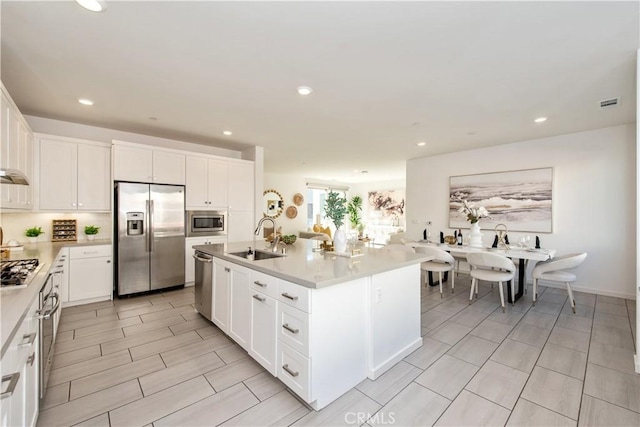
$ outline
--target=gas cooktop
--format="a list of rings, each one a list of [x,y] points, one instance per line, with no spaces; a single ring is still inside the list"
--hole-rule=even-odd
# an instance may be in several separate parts
[[[38,259],[22,259],[24,260],[2,261],[0,263],[0,285],[1,289],[25,287],[27,286],[33,273],[37,270],[39,264]]]

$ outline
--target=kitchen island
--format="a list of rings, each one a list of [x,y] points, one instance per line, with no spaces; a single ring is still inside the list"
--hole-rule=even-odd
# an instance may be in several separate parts
[[[375,379],[422,345],[420,318],[420,263],[431,258],[422,254],[361,247],[362,255],[355,257],[342,257],[329,252],[313,252],[316,241],[300,239],[293,244],[286,246],[286,256],[255,260],[232,254],[265,248],[263,240],[228,244],[193,246],[197,251],[212,258],[211,320],[273,375],[277,377],[314,409],[319,410],[367,378]]]

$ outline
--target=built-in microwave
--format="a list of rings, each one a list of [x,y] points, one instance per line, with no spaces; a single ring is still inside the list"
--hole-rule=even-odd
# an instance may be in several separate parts
[[[223,236],[227,234],[227,211],[187,211],[186,232],[187,237]]]

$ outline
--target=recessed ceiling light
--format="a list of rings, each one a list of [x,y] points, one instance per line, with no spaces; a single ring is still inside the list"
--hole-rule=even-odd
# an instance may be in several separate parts
[[[88,10],[94,12],[99,12],[103,11],[106,7],[106,5],[104,1],[98,0],[75,0],[79,5]]]
[[[541,123],[546,121],[547,119],[547,117],[539,117],[534,120],[535,123]]]
[[[224,130],[223,133],[224,135],[228,136],[232,135],[232,131],[226,130]]]
[[[80,98],[79,100],[78,98],[78,102],[83,105],[90,106],[94,105],[94,103],[92,100],[84,98]]]
[[[419,141],[416,145],[421,147],[426,145],[426,142],[422,141],[420,143]]]
[[[307,86],[301,86],[297,88],[298,95],[299,94],[304,96],[309,95],[313,92],[313,89]]]

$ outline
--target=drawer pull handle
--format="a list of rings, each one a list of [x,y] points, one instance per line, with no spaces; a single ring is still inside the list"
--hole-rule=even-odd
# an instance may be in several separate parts
[[[22,347],[32,346],[35,341],[37,334],[35,333],[30,333],[32,334],[27,334],[23,335],[23,340],[27,340],[26,341],[21,343],[17,346]]]
[[[261,302],[263,302],[267,299],[258,295],[253,295],[253,298]]]
[[[284,364],[282,367],[289,375],[293,377],[297,377],[299,374],[299,372],[295,372],[291,370],[288,366],[288,364]]]
[[[288,325],[289,324],[284,324],[282,327],[290,332],[294,334],[297,334],[299,331],[299,329],[293,328]]]
[[[100,252],[96,251],[83,251],[83,254],[88,255],[93,254],[97,254]]]
[[[265,283],[263,283],[259,281],[254,281],[254,285],[255,284],[262,287],[267,287],[267,284]]]
[[[0,398],[1,399],[12,396],[18,383],[21,373],[17,372],[12,374],[8,375],[2,377],[2,383],[9,381],[9,385],[5,391],[1,393]]]
[[[294,296],[290,295],[286,292],[281,294],[282,296],[291,300],[294,301],[298,300],[298,296]]]
[[[35,351],[33,354],[28,357],[27,362],[32,367],[35,360]]]

